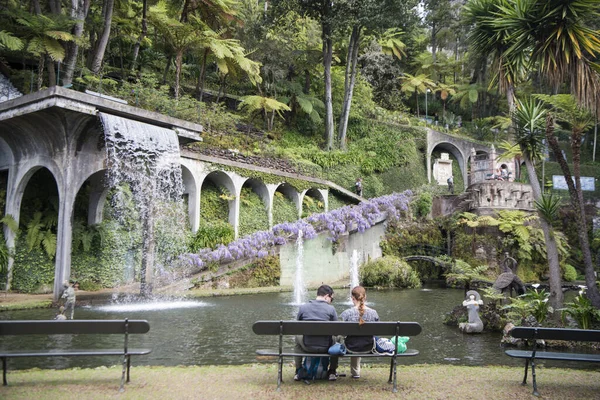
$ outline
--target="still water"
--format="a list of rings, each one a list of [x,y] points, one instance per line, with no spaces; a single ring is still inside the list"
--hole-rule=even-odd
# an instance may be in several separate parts
[[[130,347],[152,348],[152,354],[133,358],[133,365],[196,365],[239,364],[274,361],[257,359],[255,349],[277,347],[276,337],[257,336],[251,331],[252,324],[258,320],[295,319],[298,306],[292,304],[292,293],[273,293],[252,295],[217,297],[178,303],[156,304],[140,308],[111,305],[75,308],[76,319],[147,319],[150,324],[150,333],[130,336]],[[408,343],[409,347],[420,350],[419,356],[399,360],[400,364],[423,363],[466,365],[521,365],[522,361],[509,358],[500,345],[501,334],[489,333],[473,335],[462,334],[456,327],[448,327],[442,323],[444,315],[463,300],[463,290],[434,288],[430,289],[368,291],[368,305],[378,311],[381,320],[415,321],[421,324],[423,331],[419,336],[412,337]],[[53,336],[41,335],[27,340],[36,340],[49,348],[60,346],[75,348],[118,348],[123,340],[117,335],[96,337],[92,335]],[[46,368],[90,367],[119,364],[119,357],[75,357],[67,358],[55,357],[42,361],[38,359],[10,359],[10,369],[25,368],[42,365]],[[35,310],[4,312],[0,313],[0,319],[52,319],[56,310],[41,309]],[[41,345],[25,341],[22,337],[1,337],[0,348],[24,348]],[[339,314],[350,305],[338,289],[334,305]],[[293,338],[289,338],[288,346],[292,345]]]

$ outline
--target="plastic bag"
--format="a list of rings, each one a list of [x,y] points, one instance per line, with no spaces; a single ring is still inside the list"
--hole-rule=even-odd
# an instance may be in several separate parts
[[[398,338],[398,342],[396,344],[396,337],[397,336],[395,336],[391,338],[391,342],[394,343],[397,347],[397,353],[403,353],[407,350],[407,346],[406,344],[409,340],[411,338],[401,336],[397,337]]]

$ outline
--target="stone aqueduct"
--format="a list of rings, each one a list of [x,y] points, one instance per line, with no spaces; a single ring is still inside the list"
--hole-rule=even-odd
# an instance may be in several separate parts
[[[88,211],[88,223],[96,223],[102,220],[102,212],[108,189],[104,185],[106,162],[103,132],[97,114],[101,112],[173,130],[177,133],[180,144],[201,140],[202,126],[137,108],[108,99],[57,87],[52,88],[0,102],[0,172],[7,174],[6,205],[4,212],[19,221],[22,198],[28,183],[36,172],[45,167],[55,179],[59,198],[56,262],[54,285],[55,298],[62,291],[62,282],[70,276],[73,208],[77,194],[87,180],[91,189]],[[243,187],[249,187],[261,197],[269,217],[269,225],[273,224],[272,213],[274,195],[278,190],[294,202],[300,218],[304,196],[308,195],[321,201],[328,210],[328,191],[332,189],[356,201],[361,201],[355,194],[331,182],[200,155],[183,149],[181,155],[182,175],[189,206],[188,213],[192,230],[197,230],[200,223],[201,193],[202,184],[208,180],[227,189],[233,198],[229,202],[229,222],[233,225],[237,236],[240,207],[240,193]],[[467,163],[474,152],[487,153],[490,148],[428,129],[427,174],[431,183],[431,154],[437,147],[454,155],[467,182]],[[257,179],[251,179],[230,171],[222,165],[259,171],[281,177],[281,183],[266,184]],[[312,189],[298,191],[285,180],[300,179],[314,184]],[[5,228],[4,234],[9,248],[14,246],[15,234]]]

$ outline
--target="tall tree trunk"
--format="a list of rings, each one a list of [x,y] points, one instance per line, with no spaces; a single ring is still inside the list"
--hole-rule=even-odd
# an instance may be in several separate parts
[[[71,0],[71,4],[70,17],[77,22],[76,23],[72,31],[75,41],[70,42],[67,46],[67,52],[64,63],[65,67],[65,71],[63,79],[63,86],[71,85],[77,61],[79,46],[76,41],[81,38],[84,30],[84,22],[88,13],[90,5],[90,0]]]
[[[37,85],[37,89],[38,91],[42,89],[43,83],[44,74],[45,60],[45,55],[41,55],[38,60],[38,70]]]
[[[344,88],[344,97],[338,130],[338,135],[339,147],[344,150],[347,148],[346,140],[349,115],[352,101],[353,93],[357,72],[357,63],[360,41],[361,26],[357,25],[353,27],[348,47],[348,53],[346,65]]]
[[[99,36],[89,67],[94,74],[98,74],[101,68],[107,45],[110,37],[111,27],[114,5],[114,0],[104,0],[103,7],[103,19],[104,23],[102,32]]]
[[[324,133],[328,150],[332,150],[334,145],[334,137],[335,131],[333,115],[332,96],[331,71],[333,47],[332,36],[333,31],[330,20],[331,16],[331,8],[332,4],[328,1],[323,1],[322,20],[323,61],[324,71],[324,92],[325,114],[325,131]]]
[[[207,60],[207,58],[210,52],[210,49],[206,48],[205,48],[202,62],[196,87],[196,97],[200,100],[198,101],[203,101],[203,96],[205,80]]]
[[[49,7],[52,14],[57,14],[55,15],[61,14],[62,10],[61,0],[48,0]]]
[[[178,49],[176,54],[175,65],[176,69],[175,84],[174,89],[175,95],[175,99],[178,100],[179,99],[180,83],[180,79],[182,67],[183,51],[183,49]]]
[[[420,114],[419,109],[419,99],[418,90],[415,89],[416,103],[417,118],[419,118]]]
[[[564,299],[562,288],[562,282],[558,251],[556,242],[552,228],[546,220],[540,216],[539,220],[541,228],[544,234],[549,272],[549,276],[550,296],[549,301],[555,310],[562,307]],[[529,178],[533,196],[536,201],[542,199],[542,193],[535,168],[529,157],[525,157],[525,163]]]
[[[166,85],[168,73],[169,72],[172,61],[172,55],[169,55],[166,61],[166,64],[165,69],[163,73],[163,76],[162,83]]]
[[[143,0],[142,16],[141,25],[141,32],[134,46],[133,50],[131,70],[132,72],[136,69],[137,65],[137,61],[141,44],[144,40],[147,34],[148,27],[147,20],[147,0]]]
[[[327,144],[327,149],[332,151],[334,144],[334,132],[335,130],[333,117],[332,94],[331,74],[332,56],[332,38],[326,37],[323,41],[323,54],[324,76],[324,84],[325,88],[324,92],[325,114],[325,137]]]
[[[571,144],[573,160],[573,176],[568,165],[563,155],[554,132],[554,121],[553,116],[549,115],[546,122],[546,137],[551,148],[563,173],[569,192],[571,203],[574,209],[577,229],[580,247],[582,253],[585,271],[585,277],[587,289],[586,295],[595,307],[600,308],[600,293],[596,285],[596,280],[595,271],[592,258],[588,234],[587,224],[580,175],[581,131],[573,130],[571,136]]]
[[[304,82],[303,93],[305,94],[309,94],[310,92],[311,82],[310,71],[307,69],[305,69],[304,74]]]
[[[438,30],[436,30],[436,23],[432,22],[431,36],[432,58],[432,77],[431,77],[434,82],[437,81],[437,75],[435,70],[436,66],[435,65],[437,57],[437,52],[436,54],[437,46],[437,34]]]
[[[57,86],[56,73],[55,67],[56,63],[47,55],[46,56],[46,62],[48,73],[48,87]]]

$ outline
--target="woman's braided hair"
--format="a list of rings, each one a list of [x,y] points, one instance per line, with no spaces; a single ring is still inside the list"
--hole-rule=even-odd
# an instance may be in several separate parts
[[[359,302],[358,306],[359,318],[359,325],[361,325],[365,323],[364,319],[363,321],[363,317],[365,310],[365,305],[366,291],[364,287],[360,286],[355,286],[352,290],[351,294],[354,299]]]

